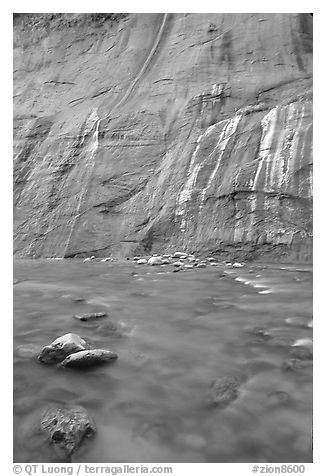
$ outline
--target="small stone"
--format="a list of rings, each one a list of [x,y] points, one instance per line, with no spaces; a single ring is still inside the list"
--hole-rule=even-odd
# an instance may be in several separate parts
[[[91,257],[86,258],[82,261],[84,262],[88,262],[95,259],[95,256],[91,256]]]
[[[174,258],[187,258],[188,254],[187,256],[187,253],[181,252],[175,252],[173,255]]]
[[[205,264],[207,263],[201,262],[197,264],[197,268],[206,268],[207,265]]]
[[[147,264],[147,260],[143,258],[139,259],[135,262],[138,264]]]
[[[173,262],[173,266],[178,267],[183,267],[184,265],[185,264],[181,261],[175,261],[177,262]]]
[[[192,269],[195,267],[191,264],[185,264],[184,267],[186,269]]]
[[[174,272],[179,272],[181,268],[177,268],[172,271]]]
[[[228,404],[237,398],[239,394],[238,390],[241,384],[241,380],[237,377],[227,376],[218,379],[212,383],[209,398],[207,402],[214,406],[224,406]]]
[[[137,256],[133,257],[134,262],[135,261],[139,261],[137,260],[142,259],[138,256]]]
[[[234,268],[237,268],[244,267],[244,264],[243,264],[236,262],[232,264],[233,269]]]
[[[162,261],[163,266],[165,264],[170,264],[170,260],[166,258],[163,258]]]
[[[110,257],[106,257],[108,258],[101,259],[101,263],[102,262],[112,261],[112,258]]]
[[[163,257],[165,259],[171,258],[171,254],[163,254],[162,258]]]
[[[210,265],[212,266],[216,266],[219,265],[215,262],[210,262]]]
[[[216,259],[212,257],[208,257],[207,260],[209,262],[214,262],[215,260]]]
[[[96,313],[89,313],[81,315],[74,315],[73,317],[81,321],[87,321],[94,320],[108,316],[108,314],[104,312],[98,312]]]
[[[44,347],[38,357],[39,361],[45,364],[55,364],[62,361],[68,356],[74,353],[85,350],[89,347],[86,343],[87,342],[77,335],[72,333],[69,333],[62,336],[55,340],[49,345]]]
[[[51,408],[46,411],[42,417],[40,425],[42,430],[46,433],[49,441],[53,444],[56,451],[60,457],[65,458],[70,457],[80,446],[85,438],[93,437],[96,432],[96,429],[94,424],[83,407],[74,405],[62,408],[58,407]]]
[[[149,265],[161,265],[162,263],[162,258],[159,256],[155,256],[154,258],[154,256],[150,258],[147,263]]]
[[[107,350],[99,349],[93,349],[91,350],[85,350],[72,354],[65,358],[59,365],[61,367],[66,367],[83,368],[108,363],[113,361],[117,359],[118,355],[115,353]]]

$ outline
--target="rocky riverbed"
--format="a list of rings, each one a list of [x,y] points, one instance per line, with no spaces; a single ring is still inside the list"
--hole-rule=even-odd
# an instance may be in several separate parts
[[[259,263],[223,262],[216,256],[194,256],[180,251],[156,256],[136,256],[120,262],[111,259],[15,261],[14,297],[14,461],[19,462],[79,461],[84,462],[155,462],[246,462],[311,462],[312,359],[312,275],[310,266],[294,265],[270,265]]]

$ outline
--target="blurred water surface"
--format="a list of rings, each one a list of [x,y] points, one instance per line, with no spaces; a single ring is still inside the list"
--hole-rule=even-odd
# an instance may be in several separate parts
[[[82,405],[94,419],[97,429],[95,438],[85,443],[72,458],[76,462],[311,462],[312,388],[312,366],[308,364],[295,370],[285,370],[281,364],[291,358],[292,345],[297,339],[312,339],[312,328],[308,326],[312,315],[312,270],[310,266],[252,264],[236,269],[222,265],[173,273],[171,267],[154,267],[93,261],[88,263],[77,260],[23,260],[14,262],[14,418],[14,462],[57,462],[58,457],[38,429],[40,415],[48,406],[68,403]],[[77,333],[97,347],[115,351],[120,356],[115,363],[85,371],[41,365],[34,356],[39,350],[59,336],[69,332]],[[211,382],[220,377],[236,375],[243,379],[238,398],[224,408],[212,408],[206,404]],[[79,322],[71,316],[75,314],[106,311],[110,316],[94,322]]]

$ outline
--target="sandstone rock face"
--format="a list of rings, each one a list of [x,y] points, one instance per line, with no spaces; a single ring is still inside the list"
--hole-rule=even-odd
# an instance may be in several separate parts
[[[47,17],[48,27],[29,16],[19,15],[14,24],[14,153],[15,257],[56,257],[117,256],[169,252],[179,249],[189,252],[212,251],[239,259],[266,257],[277,260],[311,261],[312,215],[312,15],[306,14],[266,13],[262,14],[130,14],[106,19],[80,15],[53,15]]]

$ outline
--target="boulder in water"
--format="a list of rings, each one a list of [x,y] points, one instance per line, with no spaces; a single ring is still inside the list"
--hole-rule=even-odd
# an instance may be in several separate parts
[[[74,315],[73,317],[78,320],[83,321],[87,321],[94,320],[108,316],[108,314],[104,312],[97,312],[93,313],[89,313],[81,315]]]
[[[135,262],[138,264],[147,264],[147,260],[143,258],[139,259]]]
[[[152,265],[161,265],[162,263],[162,258],[159,256],[157,256],[153,257],[155,256],[151,257],[148,261],[147,264]]]
[[[184,265],[185,264],[181,261],[175,261],[177,262],[173,262],[173,266],[178,267],[183,267]]]
[[[187,256],[187,253],[181,252],[176,252],[173,254],[173,258],[178,258],[182,259],[183,258],[187,258],[188,254]]]
[[[59,365],[63,367],[84,368],[97,365],[104,364],[111,362],[117,359],[118,355],[115,353],[107,350],[99,349],[93,349],[91,350],[84,350],[70,355],[63,360]]]
[[[239,394],[238,390],[241,384],[241,379],[238,377],[229,376],[225,376],[218,379],[212,383],[210,393],[208,399],[208,403],[213,406],[224,406],[228,404],[237,398]]]
[[[57,407],[49,408],[44,414],[41,419],[41,428],[47,435],[48,440],[53,444],[58,455],[64,459],[70,458],[73,453],[79,448],[85,438],[90,438],[97,432],[94,424],[84,408],[80,406],[68,406],[66,407]]]
[[[60,337],[55,340],[49,345],[44,347],[40,353],[38,357],[39,361],[45,364],[55,364],[60,362],[70,355],[77,352],[85,350],[88,348],[86,341],[76,334],[69,333]]]

